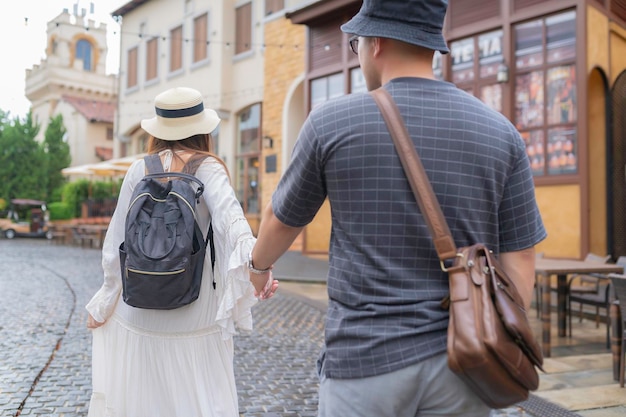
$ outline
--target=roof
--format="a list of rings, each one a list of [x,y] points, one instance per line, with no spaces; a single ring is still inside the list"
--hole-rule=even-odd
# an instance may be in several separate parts
[[[350,11],[348,19],[354,15],[361,5],[362,1],[352,0],[320,0],[306,3],[302,6],[285,14],[290,21],[295,24],[313,25],[317,22],[327,22],[329,18],[333,18],[345,11]]]
[[[131,0],[112,12],[111,11],[111,16],[123,16],[128,13],[145,3],[149,1],[150,0]]]
[[[15,205],[23,205],[40,206],[44,204],[45,204],[45,202],[40,200],[26,199],[13,199],[12,198],[11,203]]]
[[[96,156],[100,158],[102,160],[110,160],[113,156],[113,149],[105,147],[97,146],[96,145],[95,150]]]
[[[116,106],[114,102],[89,99],[66,95],[63,95],[63,100],[70,104],[87,119],[91,122],[99,122],[114,123],[114,115]]]

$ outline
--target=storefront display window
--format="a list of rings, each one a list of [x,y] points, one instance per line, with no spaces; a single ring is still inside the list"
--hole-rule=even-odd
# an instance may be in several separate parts
[[[516,67],[518,70],[537,66],[543,64],[543,21],[539,20],[519,25],[515,27],[515,45]]]
[[[541,130],[536,130],[532,131],[527,131],[520,133],[525,142],[527,154],[530,160],[532,171],[534,175],[542,175],[545,169],[544,144],[544,132]]]
[[[458,87],[471,94],[475,95],[490,107],[501,112],[503,107],[503,86],[497,82],[497,74],[499,66],[503,63],[503,53],[502,44],[503,30],[496,30],[476,36],[451,42],[450,49],[452,80]],[[441,77],[441,64],[435,59],[433,66],[436,77]]]
[[[480,99],[491,108],[499,112],[503,111],[502,110],[502,84],[495,83],[497,84],[488,85],[481,88],[481,94]]]
[[[536,71],[520,75],[516,79],[515,101],[516,115],[516,126],[519,130],[531,127],[542,126],[544,122],[543,118],[544,110],[544,96],[543,87],[544,83],[543,76],[543,71]]]
[[[573,128],[558,127],[560,128],[549,129],[548,134],[547,154],[548,156],[548,174],[568,174],[576,172],[577,164],[576,156],[574,152],[576,141],[576,130]]]
[[[571,60],[575,58],[575,40],[576,38],[575,33],[576,29],[575,24],[575,12],[570,12],[550,17],[546,19],[547,43],[547,62],[551,63],[566,60]]]
[[[503,61],[502,42],[503,32],[501,30],[481,35],[478,37],[479,59],[480,77],[485,78],[495,76],[497,75],[498,67]]]
[[[473,81],[474,79],[474,38],[470,38],[459,41],[452,42],[450,46],[452,65],[452,81],[456,84],[460,84]]]
[[[535,176],[574,174],[578,172],[578,157],[576,123],[577,119],[577,102],[575,58],[576,35],[575,30],[575,12],[571,11],[514,26],[516,63],[515,90],[515,123],[526,143],[528,156]]]
[[[549,124],[555,124],[572,123],[576,121],[576,91],[574,87],[575,79],[575,65],[570,65],[549,69],[547,72],[547,78],[546,82],[547,86],[548,109],[547,116]]]

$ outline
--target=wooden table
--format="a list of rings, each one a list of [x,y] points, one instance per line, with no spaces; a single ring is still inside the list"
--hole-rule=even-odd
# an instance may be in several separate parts
[[[544,357],[550,357],[551,353],[551,338],[550,334],[551,322],[550,318],[551,306],[551,299],[550,278],[553,274],[557,276],[557,319],[558,335],[562,337],[566,336],[567,276],[571,274],[589,274],[596,273],[600,274],[619,273],[623,272],[623,266],[612,264],[605,264],[594,262],[578,260],[545,258],[538,258],[535,264],[535,273],[540,277],[539,282],[542,289],[541,313],[542,329],[542,348]]]
[[[94,242],[97,248],[101,248],[109,225],[83,224],[79,224],[72,227],[72,228],[81,241],[81,246],[84,246],[85,243],[88,243],[90,247],[94,247]]]

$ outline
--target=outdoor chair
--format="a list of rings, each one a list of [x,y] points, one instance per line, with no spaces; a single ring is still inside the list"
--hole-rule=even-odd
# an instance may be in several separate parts
[[[615,293],[619,307],[621,323],[621,349],[619,361],[619,381],[622,388],[625,386],[625,375],[626,359],[625,357],[626,349],[626,279],[626,274],[609,274]]]
[[[535,275],[535,287],[534,285],[535,293],[535,305],[538,319],[541,315],[541,307],[542,303],[541,290],[541,286],[537,275]],[[535,255],[536,259],[540,259],[544,257],[544,253],[542,252],[537,252]]]
[[[568,281],[567,296],[567,313],[569,322],[568,329],[570,338],[572,334],[572,303],[579,303],[579,322],[582,322],[583,314],[583,305],[589,305],[595,308],[596,312],[595,317],[596,323],[596,327],[599,327],[600,321],[600,308],[606,309],[606,318],[607,334],[606,341],[607,349],[610,348],[610,323],[608,317],[611,302],[613,298],[611,284],[607,276],[599,274],[581,274],[570,277]],[[590,253],[585,257],[585,261],[589,261],[602,263],[606,263],[610,260],[610,255],[602,256]]]

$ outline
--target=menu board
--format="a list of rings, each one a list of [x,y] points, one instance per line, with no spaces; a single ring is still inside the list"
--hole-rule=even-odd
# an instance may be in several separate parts
[[[543,71],[535,71],[525,74],[521,74],[516,77],[515,98],[515,124],[518,129],[525,129],[531,127],[543,126],[544,122],[543,112],[544,110],[544,94],[543,79],[544,75]]]

